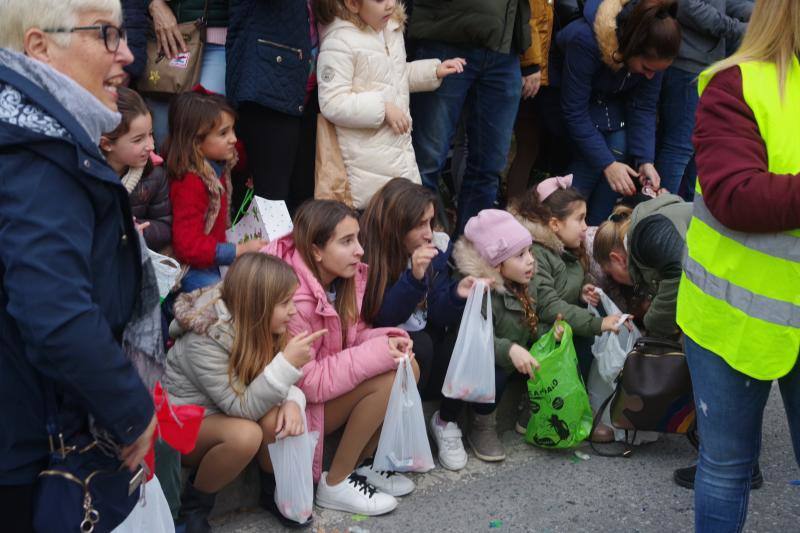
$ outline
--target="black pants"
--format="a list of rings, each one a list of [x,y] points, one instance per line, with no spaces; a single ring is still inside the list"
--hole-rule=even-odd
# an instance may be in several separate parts
[[[33,533],[33,504],[34,484],[29,485],[16,485],[12,486],[0,485],[0,519],[2,524],[0,530],[17,533]]]
[[[418,382],[418,389],[423,399],[437,398],[435,390],[430,390],[436,387],[435,381],[436,369],[441,366],[441,360],[445,361],[444,366],[445,370],[451,354],[453,346],[451,339],[443,331],[429,327],[424,330],[408,333],[414,344],[413,349],[420,371],[420,378]],[[438,390],[441,390],[442,382],[438,381]]]
[[[316,123],[318,111],[316,90],[311,96],[302,116],[289,115],[249,102],[243,103],[239,110],[239,117],[236,127],[238,136],[245,145],[248,166],[252,174],[255,195],[269,199],[285,201],[291,213],[304,201],[314,196],[314,174],[316,147]],[[245,184],[241,179],[234,183],[233,207],[240,205],[243,197]]]

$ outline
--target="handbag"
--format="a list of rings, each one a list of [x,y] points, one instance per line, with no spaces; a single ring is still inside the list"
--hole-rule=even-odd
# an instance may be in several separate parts
[[[598,451],[592,443],[593,449],[601,455],[621,456],[628,457],[632,452],[632,443],[638,431],[652,431],[664,433],[687,434],[691,441],[696,415],[690,373],[682,347],[678,342],[642,336],[636,343],[626,359],[622,370],[615,380],[616,388],[603,403],[595,416],[593,430],[597,425],[604,410],[610,403],[610,416],[612,426],[626,431],[625,450],[621,453],[606,454]],[[633,431],[633,437],[630,441],[626,434]]]
[[[166,97],[190,90],[199,80],[205,43],[208,0],[204,4],[203,16],[197,20],[179,24],[178,28],[184,40],[186,47],[186,52],[181,52],[171,59],[160,49],[154,32],[147,36],[147,63],[142,77],[138,80],[137,87],[139,92],[147,95]]]
[[[338,201],[352,207],[353,203],[350,185],[334,125],[321,114],[317,114],[317,121],[314,199],[325,199]]]
[[[145,471],[140,467],[136,473],[131,473],[117,456],[117,446],[98,437],[86,434],[77,435],[68,445],[65,441],[59,425],[54,382],[46,379],[44,391],[46,423],[50,446],[50,456],[48,466],[39,474],[35,489],[33,525],[34,531],[41,532],[62,531],[66,532],[99,533],[109,532],[124,521],[140,498],[140,489],[145,479]]]

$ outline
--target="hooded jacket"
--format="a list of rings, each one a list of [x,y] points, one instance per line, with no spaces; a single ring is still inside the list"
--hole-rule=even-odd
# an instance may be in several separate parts
[[[389,353],[388,337],[407,337],[407,333],[399,328],[387,328],[371,329],[360,319],[361,307],[367,279],[367,265],[359,264],[355,277],[358,319],[356,324],[342,331],[340,319],[333,305],[328,301],[324,288],[306,265],[295,245],[292,236],[287,236],[269,243],[265,251],[282,259],[292,266],[299,280],[299,286],[293,298],[297,313],[292,318],[288,327],[289,335],[295,335],[303,331],[312,332],[327,328],[327,332],[312,345],[313,359],[302,368],[303,376],[298,384],[307,399],[306,412],[309,431],[324,433],[324,406],[326,402],[348,393],[364,381],[396,369],[397,365]],[[324,438],[319,438],[314,456],[313,475],[315,481],[320,479]]]
[[[603,133],[626,129],[627,151],[635,166],[654,161],[657,106],[662,80],[663,72],[656,73],[650,81],[643,75],[630,73],[625,65],[614,60],[618,48],[617,27],[639,0],[587,0],[583,17],[572,22],[557,34],[551,53],[549,72],[551,86],[561,87],[560,108],[551,109],[549,113],[558,114],[555,120],[563,120],[570,138],[583,156],[600,171],[616,160],[603,137]]]
[[[727,50],[738,45],[744,35],[753,7],[753,0],[678,0],[678,20],[681,25],[681,45],[679,54],[672,66],[685,71],[698,74],[708,66],[725,58]]]
[[[495,284],[491,292],[492,315],[493,323],[495,365],[510,373],[517,372],[508,354],[512,345],[516,344],[528,350],[539,336],[531,331],[526,320],[523,305],[515,295],[510,292],[506,286],[506,282],[497,269],[492,267],[482,257],[469,239],[463,236],[454,244],[453,255],[458,270],[465,275],[493,279]],[[535,303],[535,289],[532,281],[528,286],[528,294]]]
[[[230,313],[221,298],[219,283],[217,285],[180,296],[174,305],[175,319],[170,326],[170,336],[176,340],[167,357],[167,365],[163,383],[171,402],[176,405],[196,404],[205,408],[205,416],[217,413],[257,421],[273,408],[286,400],[295,401],[301,408],[305,409],[305,397],[297,387],[293,386],[302,376],[302,372],[291,365],[281,353],[277,353],[261,374],[244,388],[237,379],[229,377],[228,368],[234,340],[234,332]]]
[[[132,212],[138,223],[149,222],[149,226],[145,229],[143,234],[148,247],[156,252],[160,252],[172,244],[172,210],[169,195],[169,185],[164,167],[150,163],[142,169],[131,168],[123,179],[124,185],[128,176],[134,173],[140,172],[138,179],[129,194]]]
[[[583,285],[590,282],[589,277],[577,256],[565,248],[561,241],[550,228],[540,223],[523,217],[514,211],[509,210],[515,217],[531,234],[534,240],[533,251],[537,266],[537,270],[531,284],[535,288],[536,298],[536,310],[539,317],[539,335],[543,334],[551,328],[560,312],[564,319],[572,328],[575,336],[592,337],[601,334],[602,318],[594,316],[580,300]]]
[[[359,28],[351,22],[337,18],[329,25],[321,28],[321,45],[318,63],[319,100],[321,113],[334,124],[350,184],[354,207],[363,209],[377,190],[394,177],[402,177],[420,185],[421,180],[412,145],[411,132],[399,135],[385,122],[385,102],[393,103],[410,117],[409,92],[434,91],[442,84],[435,73],[441,62],[438,58],[407,62],[403,35],[405,14],[399,3],[393,16],[382,33],[383,39],[371,27]]]
[[[4,485],[31,485],[47,461],[49,449],[44,417],[43,380],[50,379],[56,387],[60,427],[68,444],[75,434],[87,432],[89,415],[123,446],[131,444],[144,432],[154,412],[151,396],[121,347],[122,336],[139,296],[142,277],[141,253],[126,190],[97,147],[101,133],[116,128],[114,114],[73,80],[26,56],[0,48],[0,258],[0,479]]]

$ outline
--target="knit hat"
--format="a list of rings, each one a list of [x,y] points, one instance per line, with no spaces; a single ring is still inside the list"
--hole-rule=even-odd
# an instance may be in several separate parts
[[[530,247],[533,241],[531,233],[524,227],[508,212],[494,209],[486,209],[470,219],[465,226],[464,235],[473,245],[482,258],[494,267],[518,253],[525,248]]]

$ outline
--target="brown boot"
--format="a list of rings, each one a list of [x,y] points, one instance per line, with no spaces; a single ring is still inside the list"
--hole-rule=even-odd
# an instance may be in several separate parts
[[[480,415],[473,412],[470,430],[467,436],[467,440],[475,455],[480,459],[484,461],[491,462],[501,461],[506,458],[505,449],[497,434],[496,427],[496,413],[494,412],[487,415]]]
[[[608,443],[613,442],[615,438],[613,429],[606,425],[601,423],[600,425],[599,423],[590,436],[590,441],[594,443]]]

